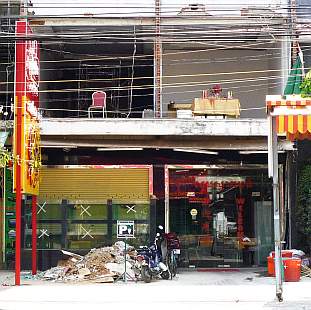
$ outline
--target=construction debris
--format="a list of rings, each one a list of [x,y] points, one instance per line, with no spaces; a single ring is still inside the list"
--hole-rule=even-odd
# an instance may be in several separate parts
[[[39,274],[39,277],[46,280],[50,280],[58,282],[87,281],[98,283],[109,283],[113,282],[121,276],[125,272],[124,253],[125,246],[124,242],[120,241],[114,244],[113,246],[93,249],[84,256],[63,250],[62,253],[69,257],[68,259],[59,261],[57,266]],[[134,279],[136,275],[135,272],[132,268],[135,262],[134,259],[136,252],[133,247],[127,245],[126,250],[126,272]]]
[[[301,276],[307,277],[311,277],[311,268],[309,268],[309,267],[305,265],[301,265]]]

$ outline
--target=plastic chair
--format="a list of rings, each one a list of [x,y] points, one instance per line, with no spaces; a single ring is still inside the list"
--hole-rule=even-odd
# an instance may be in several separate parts
[[[95,110],[96,113],[98,109],[100,113],[101,111],[104,119],[105,116],[106,117],[107,117],[106,110],[106,93],[102,91],[97,91],[92,94],[92,104],[88,109],[88,116],[90,119],[92,110]]]

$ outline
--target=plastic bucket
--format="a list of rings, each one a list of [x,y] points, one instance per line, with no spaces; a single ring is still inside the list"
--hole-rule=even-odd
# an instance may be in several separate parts
[[[275,258],[271,256],[268,256],[267,258],[268,276],[276,277],[275,276]],[[284,262],[281,267],[281,272],[282,278],[284,281],[284,267],[283,269],[284,264]],[[284,261],[285,260],[289,258],[282,258],[283,263]]]
[[[300,280],[301,274],[301,259],[297,258],[294,258],[282,257],[283,266],[282,271],[282,275],[285,282],[297,282]],[[271,276],[275,277],[275,266],[274,257],[269,256],[267,259],[268,275]]]
[[[284,260],[283,259],[284,271],[284,278],[286,282],[296,282],[300,281],[301,273],[301,259],[297,258],[288,258]]]
[[[281,256],[284,257],[288,258],[292,258],[293,252],[292,250],[282,250],[281,252]],[[274,251],[270,253],[270,256],[274,258],[275,257],[275,253]]]
[[[267,258],[267,262],[268,274],[270,276],[275,276],[275,271],[274,258],[272,256],[268,256]]]

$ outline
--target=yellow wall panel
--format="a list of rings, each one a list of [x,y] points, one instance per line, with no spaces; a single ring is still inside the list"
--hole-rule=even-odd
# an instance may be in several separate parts
[[[41,170],[41,178],[39,200],[49,200],[62,199],[88,201],[105,201],[111,199],[122,202],[149,201],[149,168],[59,168],[55,168],[43,167]]]

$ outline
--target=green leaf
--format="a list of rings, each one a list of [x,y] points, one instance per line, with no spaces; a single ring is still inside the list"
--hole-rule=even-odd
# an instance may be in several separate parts
[[[0,148],[0,167],[2,168],[6,166],[7,166],[8,163],[11,159],[12,158],[10,152],[3,148]]]

